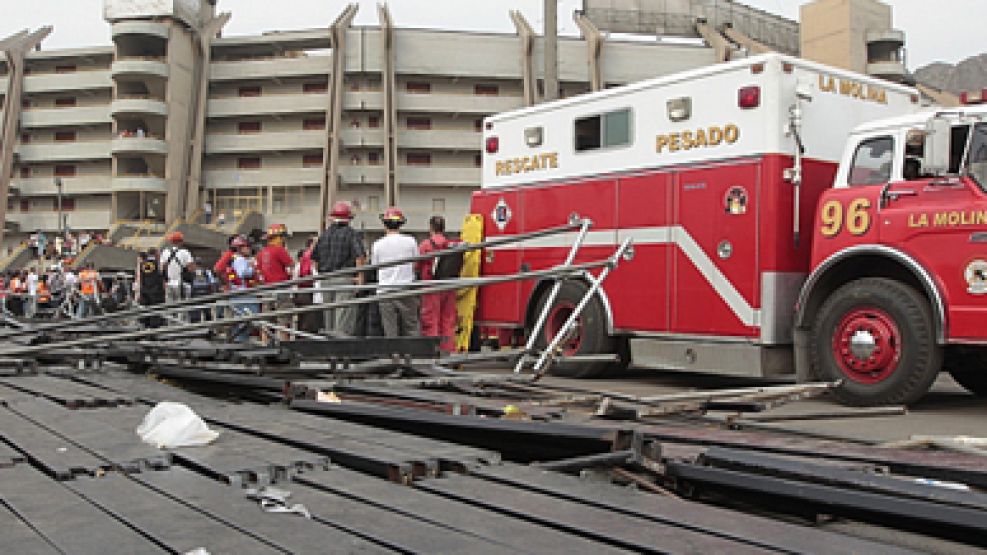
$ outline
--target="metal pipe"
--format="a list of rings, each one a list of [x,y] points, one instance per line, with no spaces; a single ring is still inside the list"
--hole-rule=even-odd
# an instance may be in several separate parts
[[[463,286],[459,283],[455,283],[404,291],[398,291],[369,297],[346,300],[336,302],[255,314],[217,321],[193,323],[178,327],[157,328],[123,333],[107,336],[91,337],[33,346],[25,346],[10,348],[0,351],[0,356],[10,356],[47,351],[51,349],[103,343],[111,341],[149,337],[171,332],[185,332],[198,329],[207,329],[214,326],[243,323],[274,317],[294,315],[317,310],[329,310],[388,300],[393,300],[458,289]],[[559,267],[504,276],[496,276],[474,279],[482,285],[487,285],[579,273],[613,264],[612,258],[565,267]]]
[[[624,240],[616,252],[610,258],[598,277],[594,278],[590,275],[591,286],[562,327],[546,348],[541,354],[533,369],[535,378],[539,378],[547,369],[546,362],[561,342],[568,334],[574,326],[577,319],[599,289],[609,273],[617,265],[619,260],[631,245],[633,241],[629,238]]]
[[[521,242],[532,239],[566,233],[580,226],[582,221],[575,221],[564,225],[528,233],[497,238],[477,243],[458,245],[430,253],[382,263],[349,268],[315,276],[307,276],[272,284],[261,285],[250,289],[230,291],[148,307],[142,307],[124,311],[94,316],[88,318],[36,326],[29,331],[11,331],[0,335],[0,340],[23,336],[29,333],[49,331],[129,317],[146,315],[173,308],[189,307],[206,302],[246,295],[255,295],[259,292],[276,290],[317,280],[350,276],[372,270],[428,260],[439,257],[491,247]]]
[[[524,365],[527,361],[527,354],[532,351],[544,325],[552,304],[555,300],[561,287],[562,281],[556,280],[539,315],[537,320],[530,333],[523,352],[519,358],[514,368],[514,373],[519,373]],[[564,265],[570,265],[574,260],[588,232],[591,222],[585,218],[579,232],[563,264]]]

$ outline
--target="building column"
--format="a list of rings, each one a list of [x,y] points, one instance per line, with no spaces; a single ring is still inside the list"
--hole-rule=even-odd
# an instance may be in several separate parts
[[[544,100],[550,101],[558,98],[559,89],[558,66],[558,29],[557,25],[558,5],[558,0],[544,0],[544,29],[543,33],[544,39]]]
[[[723,35],[708,24],[705,19],[698,19],[696,22],[696,31],[710,47],[714,49],[715,55],[715,62],[718,63],[730,61],[732,45]]]
[[[524,106],[533,106],[537,101],[537,85],[534,70],[533,52],[535,35],[531,27],[520,11],[514,10],[508,12],[519,38],[520,50],[520,60],[522,79]]]
[[[2,127],[0,127],[0,244],[2,244],[6,228],[7,201],[9,193],[20,121],[25,63],[26,54],[51,33],[53,27],[47,26],[30,33],[23,30],[0,41],[0,50],[5,54],[8,71],[7,76],[8,81],[5,93]]]
[[[378,9],[380,25],[382,85],[383,106],[384,154],[383,158],[385,201],[387,206],[397,206],[399,201],[399,187],[396,168],[398,164],[397,149],[397,120],[396,97],[395,56],[395,34],[393,22],[387,4],[379,4]]]
[[[589,82],[591,91],[598,91],[603,88],[602,77],[602,70],[600,60],[604,40],[602,34],[593,22],[582,13],[576,12],[574,15],[575,22],[580,29],[581,33],[587,44]]]
[[[347,31],[358,10],[358,4],[350,3],[329,28],[330,46],[332,50],[332,67],[329,82],[329,101],[326,118],[326,141],[324,145],[320,197],[320,229],[325,229],[331,203],[335,201],[337,196],[339,176],[339,164],[342,103],[344,91],[345,65],[345,43]]]
[[[231,17],[231,12],[225,12],[203,24],[198,30],[199,61],[198,86],[195,103],[195,118],[190,163],[185,200],[185,217],[191,217],[201,206],[200,198],[204,152],[204,138],[207,119],[207,111],[211,56],[211,43]]]

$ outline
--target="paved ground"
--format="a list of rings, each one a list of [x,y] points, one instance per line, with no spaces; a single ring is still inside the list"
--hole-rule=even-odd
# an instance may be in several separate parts
[[[759,423],[760,426],[818,434],[874,443],[906,439],[913,435],[931,435],[987,437],[984,425],[987,420],[987,399],[974,397],[957,385],[949,376],[944,374],[938,380],[929,394],[905,415],[882,417],[861,417],[825,420],[801,421],[788,421],[781,423]],[[587,388],[599,391],[613,391],[642,396],[697,390],[743,387],[773,384],[760,380],[641,369],[633,369],[621,378],[578,380],[551,377],[545,378],[545,383]],[[797,414],[810,412],[850,410],[829,399],[821,398],[794,402],[771,410],[770,414]],[[492,372],[505,372],[508,370],[496,369]],[[711,414],[712,418],[726,413]]]

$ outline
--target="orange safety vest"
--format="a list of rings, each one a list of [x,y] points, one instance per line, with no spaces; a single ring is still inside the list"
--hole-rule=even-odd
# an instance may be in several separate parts
[[[94,295],[97,290],[98,273],[94,270],[84,270],[79,273],[80,285],[80,290],[83,295]]]
[[[39,282],[37,288],[37,295],[39,303],[45,303],[50,301],[50,292],[47,284],[43,282]]]

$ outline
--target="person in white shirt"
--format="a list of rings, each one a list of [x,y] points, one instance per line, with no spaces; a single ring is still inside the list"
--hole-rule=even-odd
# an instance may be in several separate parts
[[[38,274],[34,267],[31,267],[26,278],[26,285],[28,297],[27,303],[25,305],[25,316],[29,318],[33,317],[36,313],[37,307],[37,298]]]
[[[385,236],[373,243],[370,262],[374,265],[417,256],[419,252],[418,245],[414,238],[399,231],[406,220],[399,208],[391,207],[386,210],[381,219],[387,231]],[[400,299],[384,300],[378,302],[382,328],[386,337],[415,336],[420,335],[418,299],[413,296]],[[376,293],[383,294],[397,290],[391,286],[407,284],[414,281],[414,263],[408,263],[382,268],[377,271],[379,286]]]
[[[190,276],[194,269],[194,260],[190,251],[183,246],[184,238],[181,232],[176,231],[170,234],[168,238],[171,245],[162,249],[160,255],[159,266],[165,278],[165,299],[168,303],[190,297],[190,284],[186,276]]]

